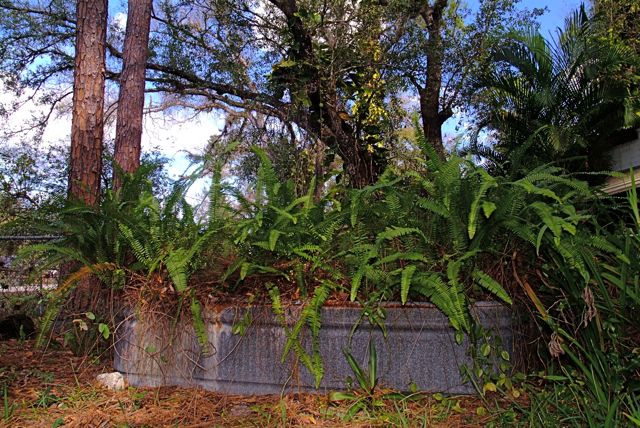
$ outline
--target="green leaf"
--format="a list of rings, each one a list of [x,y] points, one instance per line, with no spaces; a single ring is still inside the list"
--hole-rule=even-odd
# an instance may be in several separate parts
[[[396,238],[408,235],[415,234],[422,237],[426,241],[427,241],[426,237],[422,231],[416,228],[411,228],[395,226],[390,227],[386,227],[384,231],[379,233],[376,238],[376,242],[378,243],[384,240],[392,240]]]
[[[347,361],[355,376],[361,388],[368,389],[368,381],[367,377],[363,371],[358,363],[350,352],[345,349],[344,348],[343,352]]]
[[[86,312],[85,315],[88,319],[94,321],[96,317],[94,313],[92,312]]]
[[[110,331],[109,326],[103,323],[99,323],[98,328],[98,330],[102,335],[105,340],[109,339],[110,335]]]
[[[482,204],[482,209],[484,214],[486,218],[489,218],[491,215],[497,208],[496,204],[492,202],[488,201],[484,201]]]
[[[358,270],[354,275],[352,279],[352,281],[350,293],[350,299],[351,301],[355,301],[357,296],[357,293],[362,281],[363,277],[368,266],[363,266],[358,269]]]
[[[357,398],[353,393],[334,391],[329,394],[329,401],[335,402],[342,401],[351,401],[356,399]]]
[[[401,302],[403,305],[407,302],[411,281],[413,275],[416,270],[416,265],[409,265],[403,269],[401,279]]]
[[[546,380],[563,382],[569,380],[569,378],[565,376],[553,375],[548,375],[541,377]]]
[[[430,211],[446,219],[450,217],[449,211],[448,211],[446,206],[439,202],[433,199],[419,198],[418,201],[418,205],[422,208],[426,210]]]
[[[504,288],[496,281],[491,277],[484,272],[476,269],[473,273],[473,279],[481,286],[490,292],[495,296],[499,298],[508,304],[513,304],[511,299]]]
[[[477,193],[471,205],[469,214],[468,225],[468,233],[469,239],[472,239],[475,235],[477,228],[477,216],[481,200],[486,194],[489,189],[493,187],[498,187],[495,178],[491,177],[487,172],[482,169],[477,169],[483,180]]]
[[[241,264],[240,269],[240,279],[243,280],[244,280],[251,266],[251,263],[247,262],[245,262]]]
[[[274,229],[270,231],[269,236],[269,250],[274,251],[277,241],[282,232],[279,231]]]
[[[267,207],[273,210],[281,216],[281,218],[285,218],[289,220],[294,224],[298,223],[297,222],[297,217],[291,214],[285,210],[279,208],[272,205],[270,205]]]
[[[481,353],[483,357],[486,357],[490,355],[491,349],[490,345],[487,343],[486,343],[482,345],[481,349]]]
[[[274,65],[274,68],[283,68],[292,67],[298,64],[297,63],[297,62],[293,60],[289,59],[285,59],[281,61]]]
[[[488,382],[484,384],[483,389],[483,393],[490,392],[496,392],[497,390],[497,386],[492,382]]]
[[[543,225],[538,233],[536,241],[536,254],[539,255],[539,250],[545,233],[548,228],[545,224],[544,227]]]
[[[529,193],[535,194],[548,197],[562,204],[562,201],[555,192],[547,188],[540,188],[536,186],[525,178],[514,183],[524,189]]]
[[[375,343],[372,339],[370,339],[369,346],[369,390],[373,391],[376,386],[377,382],[377,354],[376,350]]]
[[[422,253],[414,252],[396,252],[392,254],[381,258],[373,264],[375,266],[382,265],[399,260],[406,261],[421,261],[425,263],[429,263],[429,259],[425,257]]]

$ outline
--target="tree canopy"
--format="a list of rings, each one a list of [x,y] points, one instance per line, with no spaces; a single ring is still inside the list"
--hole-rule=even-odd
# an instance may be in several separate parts
[[[372,183],[383,170],[396,141],[398,124],[408,123],[411,111],[419,111],[426,137],[439,154],[443,152],[441,124],[470,99],[469,78],[489,60],[488,52],[507,30],[504,22],[530,22],[533,14],[517,11],[514,0],[483,0],[473,12],[456,1],[409,2],[281,0],[257,1],[194,0],[178,2],[167,0],[154,2],[146,74],[146,88],[165,107],[189,108],[198,111],[218,110],[225,114],[228,126],[279,134],[284,142],[296,147],[306,141],[316,154],[312,162],[319,174],[337,157],[341,160],[344,180],[357,187]],[[26,0],[6,1],[0,2],[0,38],[5,48],[0,52],[0,68],[9,87],[19,90],[26,87],[48,90],[43,101],[53,106],[68,96],[74,46],[75,19],[73,2],[61,0],[44,3]],[[123,29],[111,23],[106,45],[108,54],[105,75],[110,80],[118,82],[123,54]]]

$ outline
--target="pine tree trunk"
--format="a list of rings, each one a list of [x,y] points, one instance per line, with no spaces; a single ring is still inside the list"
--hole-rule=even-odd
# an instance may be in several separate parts
[[[68,187],[68,199],[95,206],[100,204],[103,140],[103,118],[105,79],[106,35],[108,8],[107,0],[78,0],[77,5],[76,43],[71,140],[71,148],[70,171]],[[97,279],[91,278],[79,284],[72,294],[63,311],[63,319],[102,305],[97,297],[104,293]],[[74,264],[63,265],[61,275],[65,276],[77,268]]]
[[[83,202],[90,205],[98,205],[100,198],[100,190],[102,167],[104,91],[105,85],[105,52],[107,19],[107,0],[78,0],[77,8],[76,49],[75,60],[71,141],[71,154],[68,199]]]
[[[128,12],[123,54],[123,68],[120,81],[120,90],[118,107],[114,158],[116,162],[124,172],[131,173],[135,172],[140,164],[141,144],[145,83],[145,69],[148,53],[148,46],[151,14],[152,8],[152,0],[137,0],[128,2]],[[120,187],[121,182],[118,171],[114,169],[114,188]]]

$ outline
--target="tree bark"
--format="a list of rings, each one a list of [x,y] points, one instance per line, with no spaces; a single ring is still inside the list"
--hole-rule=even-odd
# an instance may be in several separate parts
[[[129,0],[127,22],[123,54],[123,68],[120,81],[120,91],[118,104],[114,159],[116,164],[126,173],[134,173],[140,165],[141,145],[145,84],[145,73],[148,54],[148,47],[150,24],[152,8],[152,0]],[[121,187],[121,179],[118,169],[114,167],[114,189]]]
[[[421,118],[425,138],[442,160],[446,156],[442,138],[442,125],[451,115],[440,110],[440,93],[442,86],[442,78],[444,55],[444,45],[442,37],[442,26],[444,22],[444,10],[448,4],[448,0],[436,0],[433,6],[428,6],[427,1],[419,8],[419,14],[425,22],[429,36],[427,44],[427,62],[425,86],[417,88],[419,94]]]
[[[75,57],[71,145],[71,154],[68,199],[84,202],[89,205],[99,204],[102,167],[103,133],[103,112],[104,102],[107,11],[107,0],[78,0],[77,7],[76,48]]]
[[[106,34],[108,10],[107,0],[78,0],[76,12],[77,17],[71,139],[71,153],[68,189],[68,200],[95,206],[100,205],[103,143],[103,118],[105,79]],[[95,303],[104,293],[97,278],[90,277],[81,282],[73,291],[63,311],[63,318],[92,309],[92,302],[99,307],[103,306]],[[63,265],[61,275],[65,276],[78,267],[73,264]]]

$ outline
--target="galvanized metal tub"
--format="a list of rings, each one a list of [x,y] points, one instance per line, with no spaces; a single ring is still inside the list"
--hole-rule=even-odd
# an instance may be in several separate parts
[[[322,309],[322,326],[320,334],[320,348],[324,369],[324,376],[318,389],[314,388],[314,379],[307,369],[291,354],[281,363],[281,358],[287,338],[283,328],[268,307],[228,307],[206,313],[207,329],[210,345],[209,352],[202,353],[189,321],[178,323],[173,340],[169,341],[171,326],[170,321],[148,323],[131,317],[122,323],[116,334],[114,368],[124,374],[131,386],[179,386],[198,387],[231,394],[277,394],[285,392],[323,392],[344,389],[347,376],[354,376],[342,351],[347,348],[363,367],[367,367],[369,341],[374,340],[377,352],[377,368],[380,385],[403,391],[409,390],[412,384],[424,391],[451,393],[473,393],[472,386],[464,384],[459,369],[463,365],[471,366],[467,339],[460,345],[456,344],[454,332],[445,316],[431,304],[405,305],[391,305],[384,306],[386,337],[380,329],[369,324],[360,307],[326,307]],[[503,349],[510,350],[512,346],[511,309],[494,302],[476,302],[472,308],[472,314],[484,327],[498,333]],[[242,336],[232,333],[233,327],[242,319],[252,321]],[[288,315],[288,321],[295,323],[298,311],[294,307]],[[302,344],[310,350],[309,331],[303,335]],[[352,331],[357,322],[360,327]]]

